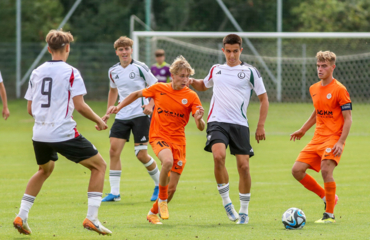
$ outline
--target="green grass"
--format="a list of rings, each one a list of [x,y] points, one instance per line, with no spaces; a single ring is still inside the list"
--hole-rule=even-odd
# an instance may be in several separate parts
[[[121,182],[122,201],[115,203],[103,203],[99,212],[99,218],[114,234],[108,239],[365,239],[369,239],[369,224],[367,207],[370,200],[369,176],[370,163],[367,152],[370,132],[368,105],[356,105],[353,114],[353,125],[339,166],[335,171],[337,190],[340,200],[335,210],[337,223],[329,225],[317,225],[313,222],[321,217],[323,212],[323,203],[316,195],[306,190],[292,178],[290,170],[299,152],[311,138],[314,133],[311,129],[301,141],[289,142],[289,134],[297,129],[306,121],[313,109],[311,104],[271,104],[266,124],[267,140],[258,144],[252,139],[258,116],[258,104],[250,104],[248,115],[252,134],[251,141],[256,154],[251,160],[252,192],[249,210],[250,222],[247,226],[239,226],[229,221],[225,214],[213,175],[213,160],[211,154],[204,151],[205,133],[197,131],[192,117],[186,130],[187,138],[187,163],[173,201],[169,204],[170,218],[159,226],[150,225],[146,220],[146,215],[152,204],[149,201],[153,188],[153,183],[143,167],[135,157],[132,142],[128,143],[122,154],[123,172]],[[26,101],[10,101],[11,117],[6,121],[0,120],[0,187],[1,191],[0,200],[0,239],[101,239],[101,236],[83,229],[82,223],[87,211],[87,187],[89,176],[88,170],[61,157],[57,162],[54,172],[44,185],[30,212],[29,223],[33,231],[33,236],[20,236],[12,226],[12,222],[19,209],[21,199],[29,179],[37,170],[31,139],[33,120],[26,112]],[[79,131],[96,146],[105,159],[109,164],[109,131],[99,132],[94,129],[94,124],[82,118],[79,114],[75,113]],[[285,231],[281,222],[282,212],[291,207],[301,208],[307,216],[307,225],[301,231]],[[228,153],[226,162],[230,177],[231,198],[237,210],[239,206],[238,191],[238,177],[235,158]],[[93,109],[101,116],[105,110],[106,102],[89,102]],[[309,170],[308,172],[322,184],[321,175]],[[107,171],[104,190],[105,194],[110,191]],[[154,156],[150,148],[149,153]]]

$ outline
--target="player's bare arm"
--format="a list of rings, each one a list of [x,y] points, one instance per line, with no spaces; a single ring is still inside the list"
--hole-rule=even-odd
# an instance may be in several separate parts
[[[301,128],[290,135],[292,137],[289,139],[295,141],[296,139],[299,140],[303,137],[308,130],[316,123],[316,111],[315,109],[309,118]]]
[[[203,131],[205,127],[205,123],[203,119],[204,112],[204,108],[201,106],[197,106],[198,109],[194,115],[194,117],[196,124],[197,128],[201,131]]]
[[[117,88],[113,88],[111,87],[108,94],[108,97],[107,110],[112,106],[114,106],[117,100],[118,94],[118,90]],[[109,114],[105,114],[102,119],[106,124],[108,120],[110,115]]]
[[[117,114],[121,109],[135,101],[137,99],[141,97],[143,97],[142,92],[142,90],[138,90],[138,91],[133,92],[126,97],[123,101],[116,106],[113,106],[108,109],[107,114],[113,114],[111,113]]]
[[[96,126],[95,126],[98,131],[107,129],[108,127],[104,121],[86,104],[84,100],[83,95],[78,95],[73,98],[73,102],[76,110],[83,116],[88,119],[96,123],[98,125]]]
[[[0,84],[0,94],[2,101],[3,105],[2,116],[6,121],[10,114],[8,107],[7,101],[7,97],[5,87],[2,81]]]
[[[194,89],[198,91],[206,91],[208,89],[204,84],[203,80],[201,79],[199,79],[189,78],[189,85],[193,86]]]
[[[143,113],[147,115],[151,115],[153,111],[154,105],[154,101],[152,98],[149,103],[145,105],[142,106],[143,110]]]
[[[266,139],[264,126],[267,116],[269,105],[268,97],[267,93],[264,93],[258,96],[260,103],[260,114],[258,123],[257,128],[255,134],[255,138],[257,141],[258,144],[260,140],[264,140]]]
[[[29,114],[30,115],[33,117],[32,110],[32,101],[28,101],[27,104],[27,111]]]
[[[335,156],[339,156],[342,154],[343,150],[344,144],[348,136],[352,123],[352,121],[351,110],[345,110],[347,111],[342,111],[342,112],[344,119],[344,123],[342,132],[341,136],[338,141],[334,146],[333,149],[333,153]]]

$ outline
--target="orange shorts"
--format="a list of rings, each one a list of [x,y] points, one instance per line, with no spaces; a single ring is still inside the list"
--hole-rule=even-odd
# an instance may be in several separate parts
[[[313,138],[300,153],[296,161],[297,161],[309,164],[310,166],[309,168],[314,170],[318,172],[321,170],[321,160],[331,160],[335,161],[338,166],[341,156],[334,156],[332,149],[339,139],[339,135],[326,138]]]
[[[164,149],[170,149],[172,153],[174,162],[171,171],[175,172],[181,175],[186,163],[186,147],[185,145],[181,145],[173,144],[165,140],[161,139],[154,139],[156,140],[150,142],[151,145],[153,150],[157,157],[158,157],[159,152],[163,150]]]

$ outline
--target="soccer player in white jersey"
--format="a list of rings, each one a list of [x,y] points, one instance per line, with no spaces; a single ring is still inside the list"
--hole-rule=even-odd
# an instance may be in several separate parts
[[[153,193],[150,200],[155,202],[158,197],[159,187],[159,178],[160,172],[153,158],[147,153],[147,149],[149,138],[150,115],[152,114],[154,103],[152,99],[149,103],[148,99],[141,97],[128,107],[124,108],[116,115],[115,120],[110,131],[110,166],[109,179],[111,187],[111,192],[103,200],[103,202],[120,201],[120,193],[121,163],[120,156],[124,146],[130,139],[130,131],[134,136],[134,145],[135,154],[138,159],[146,168],[155,185]],[[114,105],[119,95],[119,103],[131,93],[140,90],[157,83],[157,80],[146,65],[143,63],[132,59],[133,45],[133,41],[127,37],[121,37],[115,41],[114,46],[116,54],[119,58],[120,62],[111,67],[108,72],[108,76],[110,80],[110,90],[108,96],[108,100],[107,109]],[[102,118],[106,123],[109,118],[108,113]]]
[[[28,235],[32,233],[28,225],[28,214],[43,184],[53,171],[55,163],[58,159],[57,153],[76,163],[80,164],[91,170],[90,182],[88,188],[88,212],[83,224],[84,228],[95,231],[100,234],[110,235],[111,231],[104,227],[98,220],[98,209],[101,203],[106,165],[105,161],[92,144],[77,131],[75,122],[71,116],[75,108],[81,115],[97,124],[95,128],[100,131],[108,128],[105,123],[84,101],[83,97],[86,93],[84,82],[78,70],[66,63],[70,50],[70,44],[73,40],[71,33],[60,30],[51,30],[47,35],[48,50],[52,56],[52,60],[44,63],[32,72],[25,97],[28,101],[27,111],[35,120],[32,139],[37,163],[39,168],[29,181],[22,199],[19,213],[12,224],[20,233]]]
[[[207,77],[203,80],[190,79],[189,83],[198,91],[204,91],[213,86],[213,94],[207,121],[207,140],[205,150],[213,153],[214,163],[214,171],[219,193],[221,195],[224,207],[228,216],[231,221],[238,221],[237,224],[247,224],[249,220],[248,213],[248,207],[250,199],[251,179],[249,168],[249,158],[255,155],[250,144],[250,133],[246,113],[252,92],[255,91],[260,101],[260,112],[259,119],[255,135],[256,141],[265,140],[265,133],[264,126],[267,115],[269,103],[267,94],[263,83],[262,78],[256,68],[240,60],[240,55],[242,51],[242,39],[237,34],[229,34],[223,40],[223,52],[226,58],[226,63],[213,65]],[[236,156],[237,163],[237,167],[239,174],[239,185],[240,207],[239,214],[236,212],[229,196],[229,176],[225,166],[226,148],[230,145],[230,153]]]
[[[2,100],[3,105],[2,116],[6,121],[10,114],[7,103],[7,99],[6,90],[3,81],[2,76],[0,71],[0,96]]]

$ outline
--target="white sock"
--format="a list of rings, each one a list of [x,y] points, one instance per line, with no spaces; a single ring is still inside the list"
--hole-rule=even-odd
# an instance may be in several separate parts
[[[29,211],[31,208],[33,204],[36,197],[26,194],[24,194],[22,198],[21,204],[18,216],[21,217],[22,220],[26,220],[28,217]]]
[[[161,202],[165,202],[163,201],[167,202],[167,198],[166,200],[161,200],[159,197],[158,200],[159,204]]]
[[[332,213],[330,213],[324,212],[330,216],[328,217],[334,218],[334,214]]]
[[[239,213],[244,213],[248,215],[248,207],[250,200],[250,198],[251,194],[249,193],[245,194],[239,193],[240,203],[240,208]]]
[[[87,216],[86,216],[89,220],[94,222],[98,220],[98,210],[101,204],[102,198],[102,193],[98,192],[88,192],[88,209]]]
[[[119,195],[120,191],[120,186],[121,170],[110,170],[109,175],[109,179],[111,187],[111,194],[115,195]]]
[[[155,184],[155,186],[159,186],[159,180],[160,172],[157,166],[156,167],[156,168],[150,171],[148,171],[149,174],[153,180]]]
[[[231,201],[231,200],[229,196],[229,183],[226,184],[226,185],[219,187],[218,185],[218,190],[222,198],[223,204],[224,206],[232,202]]]
[[[322,199],[326,204],[326,197],[325,195]]]

